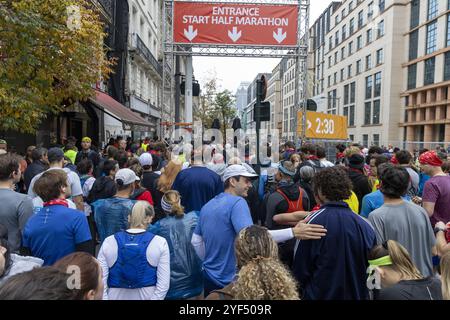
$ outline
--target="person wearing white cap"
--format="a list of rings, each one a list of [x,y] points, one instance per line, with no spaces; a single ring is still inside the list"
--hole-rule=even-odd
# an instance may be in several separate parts
[[[160,175],[152,171],[152,167],[154,163],[153,158],[153,156],[149,153],[143,153],[139,158],[139,162],[142,167],[143,171],[141,185],[151,193],[152,197],[154,197],[156,182],[160,176]]]
[[[117,192],[115,196],[111,198],[96,200],[92,205],[94,208],[94,214],[99,236],[102,243],[105,238],[127,228],[128,220],[127,220],[135,201],[128,199],[133,192],[135,187],[135,182],[140,180],[132,170],[126,168],[118,170],[115,176],[115,180],[117,187]]]
[[[257,174],[249,172],[243,165],[231,165],[223,172],[224,191],[212,199],[202,207],[199,217],[199,221],[193,234],[191,242],[199,257],[203,260],[204,296],[206,297],[212,290],[221,289],[233,281],[237,272],[236,267],[236,262],[233,244],[237,234],[243,229],[253,224],[248,203],[244,200],[251,185],[251,179],[256,178]],[[269,231],[276,242],[286,241],[295,237],[303,239],[319,239],[327,232],[322,226],[302,224],[298,224],[295,228],[290,228],[279,230]]]

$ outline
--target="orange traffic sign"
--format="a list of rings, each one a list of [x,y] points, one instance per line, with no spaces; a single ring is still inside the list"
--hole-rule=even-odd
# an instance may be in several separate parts
[[[306,138],[317,139],[348,139],[347,126],[347,117],[330,114],[321,113],[317,112],[307,111],[306,116]],[[298,136],[302,136],[302,111],[298,111],[297,132]]]
[[[295,46],[297,42],[298,6],[294,5],[241,4],[231,3],[215,3],[174,1],[174,17],[173,21],[175,43],[221,44],[234,45],[259,45],[282,46]]]

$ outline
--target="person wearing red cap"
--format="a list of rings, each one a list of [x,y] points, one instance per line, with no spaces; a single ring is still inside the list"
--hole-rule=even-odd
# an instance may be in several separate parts
[[[424,153],[419,157],[420,167],[423,172],[431,177],[425,184],[423,193],[422,202],[424,208],[427,212],[431,220],[433,227],[437,222],[442,221],[446,223],[450,221],[450,212],[448,209],[448,205],[450,202],[450,177],[443,172],[441,167],[443,163],[442,159],[438,155],[435,151],[429,151]]]

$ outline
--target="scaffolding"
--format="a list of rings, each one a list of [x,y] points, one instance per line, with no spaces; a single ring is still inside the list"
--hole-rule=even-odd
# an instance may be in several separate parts
[[[163,35],[163,46],[164,50],[163,69],[163,91],[162,100],[163,110],[161,112],[161,121],[174,121],[174,84],[175,56],[203,56],[226,57],[273,58],[296,58],[296,67],[295,114],[297,116],[297,111],[306,109],[307,67],[307,60],[309,40],[309,14],[310,0],[222,0],[218,1],[204,0],[177,0],[177,2],[192,2],[212,4],[230,4],[279,5],[296,5],[298,8],[297,41],[296,45],[273,46],[243,45],[234,45],[182,43],[175,43],[173,26],[174,6],[175,0],[164,0]],[[306,122],[306,117],[301,121]]]

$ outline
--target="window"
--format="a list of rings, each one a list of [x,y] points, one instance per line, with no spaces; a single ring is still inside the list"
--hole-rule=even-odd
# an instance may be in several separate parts
[[[384,36],[385,32],[384,21],[383,19],[382,21],[378,23],[377,34],[377,38],[379,38],[383,36]]]
[[[341,82],[344,81],[344,69],[341,69],[340,74],[340,80]]]
[[[338,46],[339,44],[339,31],[336,31],[335,36],[335,46]]]
[[[352,82],[350,85],[350,103],[355,103],[355,88],[356,82]]]
[[[367,45],[371,43],[373,39],[372,34],[373,36],[372,29],[368,29],[367,32]]]
[[[436,49],[436,37],[437,25],[437,21],[434,22],[427,25],[427,31],[426,50],[426,54],[430,54],[434,52]]]
[[[337,81],[337,72],[335,72],[334,75],[334,85],[336,85]]]
[[[357,41],[357,50],[360,50],[362,47],[362,36],[358,36]]]
[[[328,59],[328,68],[331,68],[332,62],[332,56],[329,56]]]
[[[379,0],[379,5],[378,3],[379,11],[380,13],[384,12],[385,8],[385,0]]]
[[[364,125],[370,125],[371,117],[371,102],[367,102],[365,103],[364,116]]]
[[[434,83],[435,67],[435,57],[425,60],[425,68],[424,75],[425,73],[424,85],[429,85]]]
[[[344,88],[344,105],[350,104],[349,103],[349,93],[350,85],[345,85]]]
[[[428,0],[428,8],[427,19],[429,20],[433,19],[437,16],[438,8],[438,1],[436,0]]]
[[[380,122],[380,100],[375,100],[373,103],[373,111],[372,124],[379,124]]]
[[[374,75],[375,80],[374,93],[374,97],[380,97],[381,95],[381,72],[379,72]]]
[[[376,64],[379,65],[383,63],[384,57],[383,49],[379,49],[376,53]]]
[[[366,76],[366,84],[365,95],[365,99],[370,99],[372,98],[372,94],[373,82],[372,76],[368,76],[367,78]]]
[[[358,29],[361,29],[363,25],[363,11],[360,11],[358,14]]]
[[[352,65],[349,65],[348,68],[348,78],[352,77]]]
[[[350,1],[349,4],[348,8],[349,12],[350,13],[353,9],[353,1]]]
[[[447,35],[446,40],[447,38],[446,45],[446,46],[450,46],[450,14],[448,14],[447,17]],[[449,4],[450,4],[450,0],[449,0]]]
[[[342,40],[344,41],[346,38],[346,26],[345,24],[342,28]]]
[[[349,135],[349,139],[352,141],[354,141],[354,135],[350,134],[352,135]]]
[[[349,43],[348,48],[348,54],[349,56],[353,54],[353,41]]]
[[[330,36],[329,41],[329,51],[331,51],[333,47],[333,36]]]
[[[408,90],[415,89],[416,87],[417,69],[417,64],[413,64],[408,67],[408,81],[407,88]]]
[[[361,67],[362,65],[361,60],[358,60],[356,63],[356,73],[357,75],[361,73],[362,69]]]
[[[338,59],[338,52],[336,51],[334,55],[334,60],[336,65],[337,64],[339,60]]]
[[[339,19],[339,13],[335,18],[335,26],[338,25],[340,20]]]
[[[373,137],[373,145],[378,146],[380,145],[380,135],[378,134],[374,134]]]
[[[409,50],[409,59],[410,61],[416,59],[418,55],[418,40],[419,30],[415,30],[414,32],[410,33]]]
[[[345,58],[345,47],[342,47],[341,52],[341,60],[344,60]]]
[[[341,14],[342,16],[343,19],[346,15],[346,11],[344,8]]]
[[[411,3],[411,10],[410,21],[411,21],[410,25],[410,29],[412,29],[418,26],[419,25],[420,11],[420,0],[412,0]]]
[[[353,105],[352,104],[349,108],[349,115],[348,122],[348,126],[354,126],[355,124],[355,106]]]
[[[369,143],[368,139],[368,135],[366,134],[364,134],[363,137],[363,146],[368,147]]]
[[[446,52],[445,54],[444,65],[444,81],[450,80],[450,52]]]
[[[373,14],[373,2],[371,2],[370,4],[369,2],[368,9],[368,20],[370,20],[372,18]]]
[[[355,87],[355,82],[352,83],[344,87],[344,116],[347,116],[348,124],[348,126],[354,126],[354,115],[355,111],[354,100],[355,91],[354,93]]]
[[[332,86],[331,85],[331,76],[332,75],[328,76],[328,87]]]
[[[369,56],[366,56],[366,71],[372,68],[372,64],[371,55],[367,55]]]
[[[350,21],[349,28],[349,35],[352,35],[354,32],[354,19],[353,17]]]

